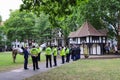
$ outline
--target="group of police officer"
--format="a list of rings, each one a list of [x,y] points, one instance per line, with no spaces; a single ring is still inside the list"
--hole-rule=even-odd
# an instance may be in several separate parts
[[[54,65],[53,66],[57,66],[57,56],[60,55],[61,57],[61,63],[64,64],[65,62],[69,62],[70,60],[70,58],[74,60],[72,61],[78,60],[76,59],[80,59],[80,48],[78,47],[70,47],[72,48],[66,47],[59,47],[59,48],[56,46],[52,46],[54,47],[47,46],[45,49],[46,63],[46,68],[48,68],[48,63],[50,67],[52,67],[52,57],[53,59]],[[24,58],[24,69],[27,70],[28,70],[27,63],[28,65],[28,56],[30,53],[32,60],[33,66],[33,70],[39,69],[38,62],[39,60],[40,62],[40,57],[41,51],[42,51],[40,47],[36,47],[34,46],[28,51],[27,49],[29,48],[23,48]],[[71,54],[71,57],[70,56]]]
[[[48,46],[45,50],[46,60],[46,68],[48,68],[48,61],[50,65],[51,68],[52,66],[52,54],[53,56],[54,66],[57,66],[57,56],[60,55],[61,57],[61,62],[63,65],[66,61],[68,64],[71,58],[74,62],[75,61],[80,59],[80,53],[81,51],[79,45],[74,45],[70,47],[66,46],[67,47],[59,47],[59,48],[56,46],[52,47]]]
[[[31,55],[33,66],[33,70],[39,69],[38,62],[39,61],[40,61],[41,48],[39,47],[37,47],[33,46],[30,50],[28,46],[24,46],[26,47],[22,47],[23,52],[24,56],[24,69],[27,70],[28,70],[28,65],[27,67],[28,63],[28,56]]]

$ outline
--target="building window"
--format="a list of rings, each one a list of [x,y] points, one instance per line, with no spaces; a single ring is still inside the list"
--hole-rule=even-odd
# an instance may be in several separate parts
[[[76,38],[73,38],[73,41],[76,41]]]
[[[93,36],[92,39],[94,41],[98,41],[99,39],[99,37],[97,36]]]
[[[99,42],[99,37],[97,36],[93,36],[92,39],[93,43],[99,43],[100,41]]]
[[[86,37],[81,37],[80,40],[82,42],[86,42]]]

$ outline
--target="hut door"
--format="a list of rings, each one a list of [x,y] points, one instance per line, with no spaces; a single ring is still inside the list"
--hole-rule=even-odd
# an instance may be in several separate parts
[[[100,55],[101,53],[100,45],[97,44],[93,44],[92,49],[93,49],[93,53],[91,54],[96,54]]]
[[[82,55],[83,53],[83,45],[80,46],[81,52]]]
[[[97,44],[97,54],[100,55],[101,53],[100,45]]]
[[[92,47],[93,49],[93,54],[96,54],[97,53],[96,46],[94,43]]]

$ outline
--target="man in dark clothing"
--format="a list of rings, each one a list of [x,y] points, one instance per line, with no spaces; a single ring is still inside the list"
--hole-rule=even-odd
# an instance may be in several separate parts
[[[23,48],[22,46],[24,57],[24,69],[27,70],[28,69],[27,64],[28,66],[28,60],[29,52],[27,50],[28,48],[27,47]]]
[[[76,59],[76,47],[77,46],[73,45],[72,50],[72,57],[71,57],[74,62]]]
[[[76,60],[80,59],[80,51],[81,51],[79,46],[77,46],[76,51]]]
[[[73,54],[73,45],[70,49],[71,59],[73,60],[74,55]]]

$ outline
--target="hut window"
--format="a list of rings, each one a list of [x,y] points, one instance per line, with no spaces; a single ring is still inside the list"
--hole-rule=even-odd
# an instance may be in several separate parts
[[[81,42],[86,42],[86,37],[82,37],[80,38]]]
[[[93,41],[98,40],[99,40],[99,37],[97,36],[93,36],[92,39]]]
[[[76,38],[73,38],[73,41],[76,41]]]

